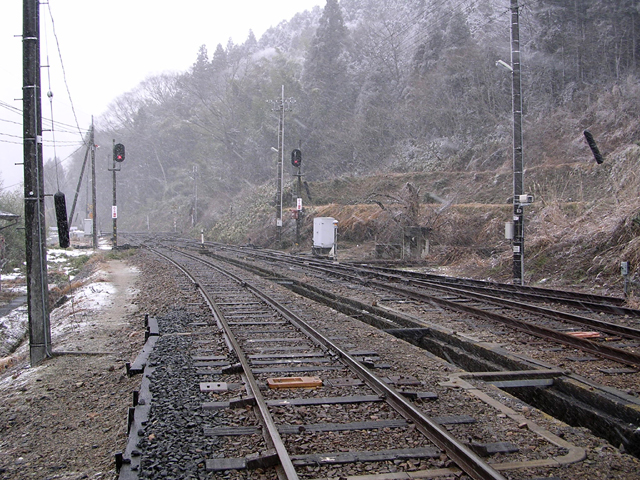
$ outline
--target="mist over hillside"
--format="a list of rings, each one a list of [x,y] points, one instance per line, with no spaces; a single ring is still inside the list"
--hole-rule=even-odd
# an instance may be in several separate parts
[[[96,144],[110,146],[113,138],[127,146],[127,158],[118,177],[119,228],[125,230],[194,231],[234,240],[267,235],[259,230],[250,233],[249,224],[275,224],[276,155],[271,148],[278,146],[278,113],[274,111],[284,87],[285,98],[294,100],[284,118],[285,186],[290,193],[294,170],[289,164],[289,153],[295,148],[302,150],[304,179],[310,187],[333,179],[377,175],[426,174],[432,182],[420,186],[422,202],[439,198],[443,205],[482,203],[507,205],[511,193],[512,145],[511,74],[495,66],[497,60],[510,61],[510,1],[497,0],[328,0],[325,7],[300,13],[266,32],[259,40],[251,33],[243,44],[202,45],[189,71],[153,77],[114,100],[107,114],[96,121]],[[640,1],[603,2],[594,0],[535,0],[520,7],[524,136],[525,188],[543,200],[530,215],[539,215],[543,206],[592,201],[609,189],[632,191],[637,180],[625,175],[625,185],[613,185],[615,176],[630,172],[637,155],[640,85],[638,74]],[[101,228],[109,229],[111,199],[110,152],[108,147],[98,151],[98,214]],[[582,133],[589,128],[608,161],[598,171]],[[81,151],[67,173],[67,195],[72,195],[84,159]],[[621,196],[615,206],[633,217],[634,198]],[[583,181],[604,172],[611,176],[599,182]],[[228,228],[240,229],[237,236],[222,234]],[[305,205],[318,205],[318,199],[305,198]],[[370,206],[370,195],[359,195],[359,199]],[[329,204],[340,200],[323,198]]]

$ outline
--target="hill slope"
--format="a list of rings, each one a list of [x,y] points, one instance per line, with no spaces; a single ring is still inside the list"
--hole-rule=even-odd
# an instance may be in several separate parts
[[[295,248],[295,219],[285,214],[282,245],[301,251],[310,251],[312,239],[312,217],[331,216],[339,221],[340,250],[362,244],[341,259],[354,257],[364,261],[373,260],[375,243],[402,243],[402,227],[413,225],[428,227],[431,250],[425,260],[428,265],[454,267],[457,274],[510,282],[512,256],[509,242],[504,239],[504,223],[510,220],[512,209],[510,196],[512,173],[504,169],[500,171],[449,171],[387,174],[362,177],[347,177],[309,184],[311,200],[304,194],[305,211],[301,245]],[[620,261],[630,261],[634,275],[640,262],[640,209],[638,203],[640,184],[636,171],[640,158],[640,147],[632,144],[611,153],[603,165],[587,162],[540,166],[526,170],[525,188],[535,195],[536,202],[525,209],[525,277],[527,283],[562,285],[590,289],[603,289],[621,295]],[[247,195],[244,202],[217,218],[216,226],[206,233],[210,239],[275,247],[275,206],[269,203],[274,187],[266,183],[257,193]],[[419,210],[412,214],[413,198],[419,201]]]

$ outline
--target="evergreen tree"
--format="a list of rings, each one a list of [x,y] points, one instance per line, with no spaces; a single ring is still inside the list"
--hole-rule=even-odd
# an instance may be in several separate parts
[[[335,173],[348,171],[353,157],[352,146],[348,139],[349,125],[352,118],[354,95],[349,76],[349,32],[345,25],[341,10],[337,0],[327,0],[326,4],[305,60],[303,76],[303,84],[307,97],[307,112],[305,116],[309,130],[308,143],[312,158],[320,159]]]

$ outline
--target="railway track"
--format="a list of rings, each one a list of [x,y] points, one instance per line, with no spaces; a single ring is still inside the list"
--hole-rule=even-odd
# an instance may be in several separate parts
[[[130,415],[132,441],[120,461],[120,478],[189,478],[176,474],[182,469],[206,470],[207,478],[342,478],[378,474],[377,478],[402,478],[401,471],[417,471],[425,478],[448,475],[476,478],[505,478],[498,470],[520,469],[537,465],[558,465],[578,461],[584,453],[546,431],[542,436],[552,448],[548,458],[489,465],[481,455],[520,449],[505,442],[464,441],[449,431],[467,423],[476,421],[468,415],[426,415],[424,411],[458,410],[453,402],[437,407],[442,394],[422,389],[423,383],[388,374],[376,351],[355,347],[329,326],[325,318],[315,323],[304,319],[304,309],[282,293],[270,292],[268,281],[259,288],[234,269],[186,252],[163,249],[163,258],[180,267],[190,280],[183,287],[187,292],[197,288],[212,312],[210,321],[183,319],[156,338],[150,358],[142,360],[144,376],[141,392]],[[206,460],[190,466],[194,454]]]
[[[479,294],[477,285],[470,281],[470,286],[452,286],[451,278],[444,282],[423,281],[399,271],[378,273],[350,266],[258,251],[232,248],[238,255],[259,257],[264,261],[292,264],[303,270],[310,270],[343,279],[352,284],[360,284],[388,292],[403,299],[466,313],[498,324],[502,324],[528,334],[575,348],[587,353],[635,368],[640,367],[640,352],[638,348],[640,311],[623,307],[616,298],[611,299],[569,292],[551,291],[545,296],[536,288],[534,294],[524,288],[499,290],[496,286],[489,287],[483,286]],[[563,310],[549,308],[549,302],[562,303]],[[524,300],[534,300],[545,304],[528,303]],[[607,321],[601,317],[606,313]],[[223,247],[226,251],[231,247]]]
[[[481,296],[483,306],[477,307],[478,294],[443,293],[439,286],[433,295],[425,295],[424,286],[406,286],[410,283],[397,272],[389,285],[371,278],[368,274],[335,263],[285,257],[288,267],[282,268],[271,253],[240,250],[224,254],[218,245],[206,253],[288,285],[294,291],[390,332],[462,367],[474,371],[508,371],[505,377],[477,374],[475,378],[488,381],[572,424],[586,426],[616,445],[622,445],[629,451],[640,454],[640,440],[637,435],[639,401],[637,395],[625,393],[638,384],[637,332],[634,328],[542,306],[518,304],[504,307],[500,298]],[[603,306],[597,316],[627,320],[632,326],[637,312],[624,309],[604,314],[606,303],[602,298],[597,302]],[[597,328],[604,333],[596,342],[566,333],[576,329],[576,324],[583,328]],[[446,317],[447,310],[467,313],[473,317],[446,319],[447,328],[439,328],[424,317]],[[531,334],[562,344],[557,347],[533,340]],[[524,315],[532,316],[540,311],[545,314],[533,323],[528,319],[521,321],[524,306]],[[582,297],[583,305],[578,310],[582,312],[593,310],[592,306],[584,307],[586,300]],[[530,377],[528,371],[547,368],[546,376],[537,370]],[[506,317],[502,312],[515,308],[516,313]],[[312,274],[325,280],[308,282]],[[516,327],[520,334],[508,333],[510,327]],[[594,303],[596,299],[589,295],[589,302]],[[326,280],[328,275],[339,280]],[[254,253],[262,259],[255,261]],[[266,260],[270,266],[261,265]]]

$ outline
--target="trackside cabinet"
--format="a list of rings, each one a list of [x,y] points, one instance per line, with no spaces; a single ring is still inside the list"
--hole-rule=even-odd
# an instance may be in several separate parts
[[[313,246],[312,251],[313,255],[335,259],[337,251],[337,233],[338,221],[332,217],[314,217],[313,240]]]

